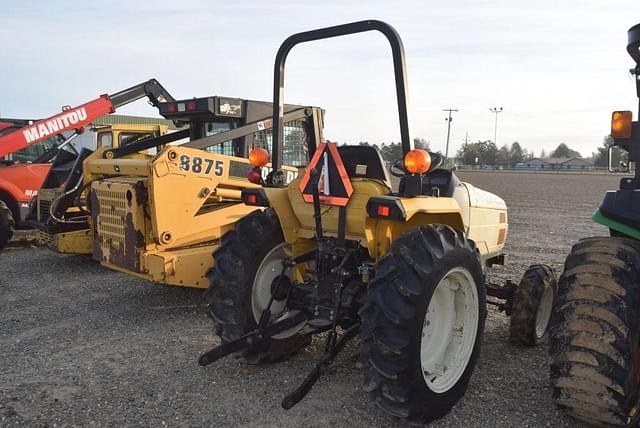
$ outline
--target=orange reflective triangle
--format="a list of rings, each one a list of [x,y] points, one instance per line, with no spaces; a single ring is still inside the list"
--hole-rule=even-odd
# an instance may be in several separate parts
[[[321,203],[326,205],[341,206],[346,206],[353,192],[353,188],[335,143],[325,143],[320,144],[316,150],[312,159],[304,174],[299,187],[305,201],[311,203],[313,202],[312,186],[311,181],[311,171],[314,167],[320,175],[318,185],[319,195]]]

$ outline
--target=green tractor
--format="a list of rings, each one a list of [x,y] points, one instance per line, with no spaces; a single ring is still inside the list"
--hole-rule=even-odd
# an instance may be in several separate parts
[[[550,324],[551,379],[555,402],[573,417],[588,423],[601,426],[638,426],[640,419],[640,164],[640,122],[632,120],[632,111],[618,111],[613,113],[611,130],[612,144],[609,149],[609,171],[629,172],[634,164],[634,178],[621,178],[619,189],[607,192],[602,203],[593,216],[593,220],[609,228],[610,236],[583,239],[574,246],[566,259]],[[636,64],[631,73],[635,77],[637,94],[640,99],[640,23],[628,31],[629,42],[627,49]]]
[[[465,393],[479,354],[489,296],[511,316],[513,341],[533,346],[545,334],[556,288],[553,272],[544,265],[531,266],[520,284],[495,285],[486,282],[486,268],[505,262],[503,251],[508,229],[506,205],[501,198],[459,180],[451,170],[441,168],[443,156],[413,148],[408,125],[405,58],[401,40],[394,28],[380,21],[362,21],[292,35],[283,42],[276,56],[274,78],[272,169],[260,187],[242,190],[242,200],[247,205],[263,207],[239,220],[234,229],[223,236],[214,257],[217,262],[209,274],[208,309],[222,343],[199,357],[203,367],[231,353],[240,353],[250,362],[283,360],[305,346],[315,334],[326,333],[324,352],[301,385],[283,398],[282,406],[288,410],[303,398],[349,340],[359,336],[359,356],[365,372],[364,389],[385,412],[411,422],[423,423],[445,416]],[[337,146],[320,138],[308,140],[310,164],[287,186],[282,172],[284,67],[288,53],[296,44],[376,30],[388,39],[393,57],[403,157],[387,169],[377,149],[371,146]],[[256,169],[267,165],[270,153],[256,148],[249,158]],[[392,189],[389,173],[400,178],[398,191]]]

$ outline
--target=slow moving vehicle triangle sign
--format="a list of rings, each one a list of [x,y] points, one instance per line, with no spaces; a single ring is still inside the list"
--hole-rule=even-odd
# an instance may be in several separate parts
[[[326,142],[320,144],[316,150],[312,159],[300,183],[300,190],[305,201],[311,203],[313,202],[311,172],[314,167],[320,174],[318,184],[319,197],[321,204],[337,206],[346,206],[353,191],[353,188],[335,143],[330,143]]]

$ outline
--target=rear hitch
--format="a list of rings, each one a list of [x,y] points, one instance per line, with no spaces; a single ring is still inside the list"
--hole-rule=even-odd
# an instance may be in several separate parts
[[[233,353],[238,352],[264,339],[293,328],[309,318],[304,312],[299,312],[294,315],[270,325],[263,326],[235,340],[219,345],[200,356],[198,361],[200,366],[206,366],[218,360],[223,357]]]
[[[200,356],[198,361],[201,366],[206,366],[219,359],[230,354],[241,351],[265,339],[295,327],[308,319],[308,315],[302,311],[280,321],[270,324],[271,314],[271,309],[275,296],[284,293],[288,302],[292,287],[291,283],[288,284],[287,290],[281,291],[284,275],[286,269],[304,261],[312,260],[315,257],[316,251],[312,250],[289,259],[283,263],[282,269],[267,306],[263,311],[258,322],[257,328],[253,331],[232,341],[219,345]]]
[[[337,355],[348,341],[357,335],[361,323],[357,323],[349,328],[338,338],[335,330],[331,331],[328,336],[323,355],[310,372],[296,389],[283,398],[281,405],[286,410],[290,409],[305,397],[310,391],[322,374],[325,368],[329,367]]]

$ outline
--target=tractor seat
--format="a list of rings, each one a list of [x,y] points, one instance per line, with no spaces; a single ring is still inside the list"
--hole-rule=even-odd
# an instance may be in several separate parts
[[[391,186],[389,176],[381,155],[377,148],[373,146],[366,146],[338,146],[337,148],[344,165],[347,173],[350,178],[364,178],[382,181],[391,190]]]

